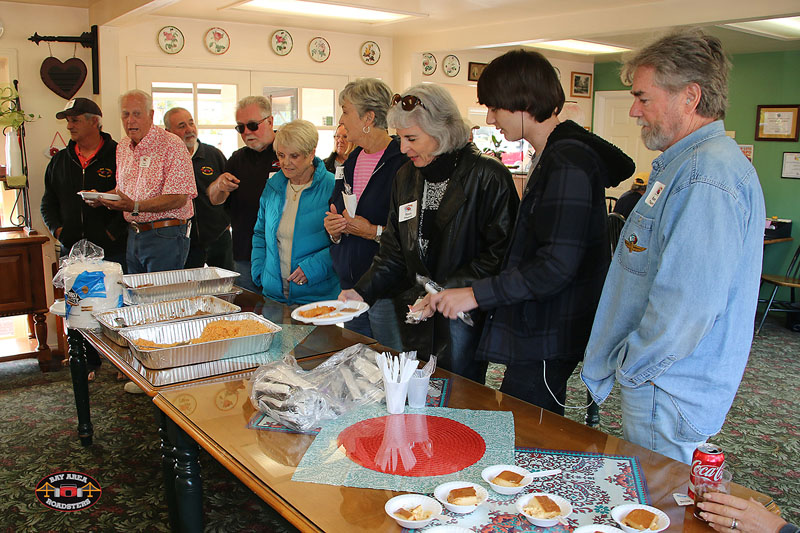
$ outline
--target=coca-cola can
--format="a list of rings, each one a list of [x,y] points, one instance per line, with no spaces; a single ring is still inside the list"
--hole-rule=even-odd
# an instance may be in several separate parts
[[[698,446],[693,453],[689,477],[688,496],[694,500],[696,499],[694,490],[695,486],[702,477],[711,481],[719,481],[725,466],[725,457],[721,448],[714,444],[706,442]]]

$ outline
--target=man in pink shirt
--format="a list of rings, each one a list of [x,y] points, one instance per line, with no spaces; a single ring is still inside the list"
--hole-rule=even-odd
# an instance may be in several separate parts
[[[129,274],[182,269],[187,257],[189,248],[189,220],[193,215],[192,199],[198,195],[191,160],[182,140],[153,124],[154,111],[151,96],[143,91],[133,90],[122,95],[120,102],[122,123],[127,135],[117,146],[117,187],[114,192],[120,196],[119,200],[99,200],[108,208],[122,211],[129,224],[126,260]]]

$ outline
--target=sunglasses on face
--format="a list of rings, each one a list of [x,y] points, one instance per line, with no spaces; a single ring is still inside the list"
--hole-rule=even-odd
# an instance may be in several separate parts
[[[251,121],[244,124],[237,124],[234,128],[238,133],[243,134],[246,127],[249,131],[253,132],[257,131],[261,123],[262,123],[269,117],[265,117],[259,121]]]
[[[405,111],[410,111],[419,106],[427,110],[427,107],[423,103],[417,96],[411,95],[402,96],[399,94],[395,94],[392,99],[392,106],[396,105],[399,103],[401,104],[401,108]]]

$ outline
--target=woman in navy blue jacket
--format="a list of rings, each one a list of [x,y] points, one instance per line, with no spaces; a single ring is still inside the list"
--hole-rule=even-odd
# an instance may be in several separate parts
[[[260,206],[252,242],[251,270],[253,281],[262,287],[264,295],[274,300],[291,304],[301,304],[336,298],[340,290],[339,282],[333,267],[329,250],[331,244],[322,222],[334,187],[333,174],[327,171],[322,160],[314,155],[318,139],[318,132],[312,123],[302,120],[295,120],[281,127],[276,134],[274,144],[281,170],[268,180],[260,199]]]

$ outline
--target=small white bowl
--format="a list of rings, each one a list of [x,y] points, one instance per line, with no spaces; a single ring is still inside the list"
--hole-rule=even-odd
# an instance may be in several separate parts
[[[533,477],[530,472],[523,468],[513,465],[493,465],[483,469],[481,474],[484,481],[486,481],[495,492],[504,495],[511,495],[519,493],[533,481]],[[495,484],[491,481],[499,474],[506,470],[513,472],[523,476],[520,486],[515,487],[508,487]]]
[[[394,497],[387,501],[384,508],[386,513],[392,518],[402,527],[409,529],[418,529],[427,526],[431,521],[442,513],[442,507],[437,501],[430,497],[418,494],[405,494]],[[408,520],[402,519],[395,515],[395,512],[401,508],[412,509],[422,504],[423,510],[432,512],[430,516],[427,520]]]
[[[624,504],[614,507],[611,511],[611,516],[619,525],[622,530],[627,533],[643,533],[643,531],[647,533],[657,533],[664,530],[669,527],[670,523],[669,517],[662,511],[654,507],[641,504]],[[645,509],[657,515],[658,519],[658,528],[654,530],[638,530],[630,527],[622,523],[623,519],[634,509]]]
[[[517,500],[516,505],[518,513],[522,515],[531,523],[537,526],[544,527],[551,527],[558,523],[560,519],[564,519],[572,513],[572,507],[569,501],[562,497],[551,493],[535,492],[526,495]],[[561,513],[557,518],[543,519],[532,516],[525,512],[524,508],[533,497],[538,495],[542,495],[547,496],[555,502],[561,509]]]
[[[459,514],[465,514],[473,512],[477,507],[488,499],[488,491],[483,487],[474,483],[457,481],[442,484],[436,487],[434,491],[435,498],[441,502],[448,511]],[[474,505],[456,505],[448,502],[447,497],[453,489],[471,487],[475,489],[478,499],[478,504]]]
[[[573,533],[592,533],[596,532],[607,533],[623,533],[621,529],[611,526],[603,524],[591,524],[593,525],[582,526],[574,530]]]

